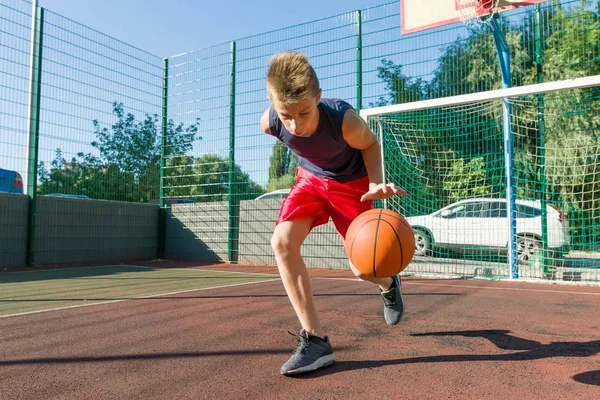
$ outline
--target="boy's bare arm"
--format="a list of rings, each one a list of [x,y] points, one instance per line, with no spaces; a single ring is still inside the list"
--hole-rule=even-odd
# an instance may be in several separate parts
[[[344,138],[351,147],[361,150],[363,154],[363,159],[369,175],[370,181],[373,185],[383,183],[380,148],[379,144],[375,135],[369,128],[364,120],[353,110],[349,110],[345,113],[342,129]]]
[[[383,177],[381,153],[381,149],[376,136],[370,129],[364,120],[353,110],[350,110],[345,113],[342,130],[344,138],[351,147],[361,150],[370,181],[370,190],[360,199],[363,201],[377,199],[382,199],[397,194],[408,196],[408,193],[401,188],[392,183],[386,185],[383,181]]]
[[[260,126],[264,133],[270,134],[270,129],[269,112],[270,110],[271,109],[267,108],[260,118]]]

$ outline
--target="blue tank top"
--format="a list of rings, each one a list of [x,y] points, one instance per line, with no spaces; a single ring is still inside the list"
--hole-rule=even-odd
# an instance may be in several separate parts
[[[360,150],[350,147],[343,137],[342,129],[343,119],[346,111],[353,107],[341,99],[322,99],[318,106],[319,110],[319,120],[317,130],[311,136],[297,137],[289,132],[279,118],[275,110],[271,105],[270,112],[270,133],[281,141],[298,156],[298,165],[309,172],[319,177],[331,179],[340,182],[348,182],[368,175]]]

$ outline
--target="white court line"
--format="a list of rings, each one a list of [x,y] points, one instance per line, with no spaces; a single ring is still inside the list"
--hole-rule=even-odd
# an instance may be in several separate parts
[[[278,278],[256,282],[252,282],[197,289],[191,289],[180,291],[123,299],[100,302],[94,302],[89,304],[85,304],[56,308],[0,316],[0,319],[5,318],[54,311],[64,310],[74,308],[108,304],[113,303],[142,299],[165,296],[190,292],[201,291],[240,286],[261,283],[280,281],[280,277],[275,274],[266,274],[213,270],[194,270],[198,271],[228,273],[232,273],[270,277],[273,276]],[[435,283],[413,282],[403,280],[402,285],[415,285],[445,287],[452,287],[472,289],[497,290],[533,292],[551,293],[577,295],[583,295],[600,296],[600,293],[553,290],[532,289],[499,287],[487,287],[468,285],[458,285]],[[317,277],[316,277],[312,277],[315,279],[360,282],[358,278]],[[152,267],[136,266],[126,265],[132,267],[143,269],[160,269],[160,267]],[[190,268],[161,268],[164,269],[173,269],[190,271]],[[34,271],[18,271],[21,272],[36,272]],[[62,268],[66,270],[72,268]]]
[[[258,273],[248,272],[232,271],[228,271],[208,269],[201,269],[202,267],[179,268],[159,267],[140,266],[126,265],[129,267],[135,268],[156,269],[167,270],[188,271],[209,272],[213,272],[233,274],[254,275],[258,276],[271,277],[279,277],[279,274]]]
[[[56,271],[69,271],[81,269],[104,268],[116,268],[123,267],[153,270],[167,270],[188,271],[215,272],[235,274],[254,275],[269,277],[280,276],[277,274],[257,273],[232,271],[210,270],[199,269],[203,267],[178,268],[160,267],[130,265],[128,264],[124,264],[122,265],[106,265],[83,267],[60,268],[27,270],[15,271],[5,271],[1,273],[5,274],[30,273],[34,273]]]
[[[75,308],[108,304],[143,299],[172,295],[190,292],[201,291],[233,287],[261,283],[278,281],[280,279],[272,279],[258,282],[250,282],[237,284],[225,285],[213,287],[194,289],[165,293],[122,299],[98,302],[93,302],[89,304],[85,304],[40,310],[21,313],[18,313],[0,316],[0,319],[11,317],[27,315],[55,311],[65,310]]]
[[[600,293],[588,292],[565,291],[557,290],[528,289],[524,288],[493,287],[487,287],[467,285],[463,285],[457,284],[458,285],[445,284],[431,283],[415,282],[411,282],[407,280],[402,280],[402,285],[418,285],[427,286],[450,287],[455,287],[473,289],[496,290],[517,291],[534,292],[551,293],[555,293],[577,295],[583,295],[600,296]],[[347,281],[360,282],[359,278],[340,278],[330,277],[332,278],[324,277],[315,277],[315,279],[330,280],[340,280]]]

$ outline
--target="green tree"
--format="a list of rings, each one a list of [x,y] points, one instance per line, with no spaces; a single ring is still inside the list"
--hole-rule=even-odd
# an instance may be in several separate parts
[[[474,195],[481,192],[478,182],[482,179],[486,182],[486,192],[501,192],[504,183],[501,124],[502,109],[499,105],[481,104],[477,106],[442,108],[401,114],[395,122],[391,115],[384,131],[393,139],[386,149],[386,155],[403,162],[391,161],[390,169],[399,172],[387,174],[410,182],[402,182],[410,192],[419,197],[422,204],[412,206],[416,213],[428,212],[460,197]],[[428,83],[404,75],[401,67],[385,60],[378,69],[379,75],[386,89],[386,96],[381,98],[377,105],[415,101],[433,97],[444,97],[500,88],[502,84],[500,69],[494,40],[489,30],[485,30],[465,38],[459,38],[445,49],[438,60],[433,79]],[[505,30],[512,57],[512,75],[515,85],[534,80],[535,72],[531,66],[530,55],[522,46],[522,33],[517,29],[513,30],[507,20],[501,19],[500,24]]]
[[[293,184],[295,180],[295,169],[297,165],[297,156],[292,151],[287,148],[283,142],[277,141],[273,147],[272,154],[270,158],[269,169],[269,179],[266,188],[267,191],[290,188]]]
[[[135,185],[135,177],[130,173],[122,172],[115,164],[103,165],[96,160],[88,156],[74,157],[69,164],[63,157],[61,149],[57,149],[55,158],[51,163],[49,172],[42,163],[40,164],[38,193],[43,195],[54,193],[85,195],[94,199],[106,199],[108,195],[111,200],[126,201],[139,201],[139,185]]]
[[[600,92],[599,88],[593,88],[552,93],[545,95],[546,173],[551,201],[560,205],[569,214],[572,230],[573,247],[588,248],[600,242],[600,168],[598,168],[600,157],[599,141],[600,123]],[[598,57],[598,43],[600,43],[600,15],[590,9],[591,2],[583,1],[568,11],[558,7],[556,14],[551,22],[553,33],[547,40],[544,61],[544,72],[545,80],[558,80],[600,74],[600,57]]]
[[[459,38],[453,43],[448,46],[438,60],[434,76],[429,89],[432,96],[439,97],[451,96],[498,89],[502,87],[501,73],[495,44],[493,36],[488,29],[482,29],[481,31],[466,38]],[[523,47],[522,33],[520,29],[514,29],[505,19],[501,18],[499,22],[502,28],[506,33],[506,38],[511,54],[511,73],[513,86],[521,85],[534,82],[536,70],[532,68],[531,54]]]
[[[132,173],[139,179],[150,167],[160,162],[162,141],[158,114],[150,115],[146,114],[144,121],[137,121],[134,115],[130,113],[125,114],[123,104],[116,101],[113,105],[113,112],[118,120],[110,128],[100,128],[100,124],[97,120],[93,121],[94,130],[97,140],[91,143],[93,147],[100,151],[100,160],[105,163],[117,165],[122,171]],[[173,121],[169,120],[167,126],[167,134],[165,152],[165,156],[184,154],[193,148],[193,142],[202,138],[195,138],[198,131],[199,120],[186,128],[182,123],[176,126]]]
[[[278,140],[273,147],[272,154],[269,161],[269,182],[270,182],[288,173],[289,155],[289,150],[284,143]]]
[[[296,170],[298,165],[298,157],[295,153],[291,152],[290,153],[290,160],[287,173],[290,175],[295,177]]]
[[[95,199],[146,202],[159,197],[161,147],[162,141],[158,115],[146,115],[144,120],[138,122],[132,113],[125,114],[123,103],[113,102],[113,111],[117,121],[109,128],[102,128],[97,120],[92,121],[96,140],[90,144],[98,150],[99,156],[80,152],[68,162],[63,158],[61,149],[57,149],[55,158],[50,164],[49,171],[42,161],[39,166],[39,173],[40,184],[37,191],[41,194],[55,193],[74,194],[83,194]],[[177,125],[170,119],[167,126],[165,157],[175,157],[193,149],[193,141],[201,139],[197,136],[199,120],[186,127],[182,123]]]
[[[384,84],[386,94],[379,97],[377,101],[370,103],[370,107],[383,106],[393,104],[398,104],[422,100],[426,98],[427,84],[420,78],[410,78],[403,73],[403,66],[394,63],[391,60],[381,59],[381,65],[377,67],[378,77]]]
[[[189,155],[181,155],[170,158],[167,162],[165,169],[165,174],[164,183],[166,196],[174,198],[191,198],[192,190],[198,183],[198,178],[194,168],[195,160],[193,156]]]
[[[473,158],[467,164],[463,158],[455,160],[451,168],[444,181],[444,188],[448,193],[448,198],[452,201],[458,201],[468,198],[485,196],[489,194],[489,187],[486,183],[486,175],[485,166],[483,158]]]
[[[194,160],[193,178],[187,181],[191,186],[189,195],[197,201],[225,201],[228,199],[229,187],[229,160],[214,154],[207,154]],[[239,166],[235,164],[234,169],[233,191],[238,200],[246,200],[253,199],[264,192],[261,186],[251,180],[248,174],[243,172]]]
[[[397,184],[407,190],[411,196],[407,198],[398,198],[402,208],[397,210],[405,215],[420,215],[427,214],[447,204],[446,193],[443,185],[445,177],[456,157],[455,151],[445,145],[446,141],[441,138],[442,132],[430,123],[437,118],[434,110],[424,110],[415,114],[402,113],[385,118],[380,121],[381,127],[385,133],[384,140],[386,175],[386,179]]]

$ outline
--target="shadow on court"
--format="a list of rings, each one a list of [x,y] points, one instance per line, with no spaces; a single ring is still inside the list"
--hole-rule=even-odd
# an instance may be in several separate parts
[[[574,380],[578,382],[590,385],[600,386],[600,370],[594,370],[596,371],[591,371],[578,374],[574,376],[573,377]]]
[[[0,360],[0,366],[36,365],[47,364],[98,363],[128,361],[161,360],[172,360],[192,358],[217,357],[241,357],[254,356],[277,355],[286,355],[290,353],[290,348],[283,348],[281,349],[258,349],[246,350],[224,351],[186,352],[161,353],[143,354],[131,354],[99,356],[75,357],[60,357],[38,358],[26,359]],[[348,347],[343,347],[339,350],[346,350]]]
[[[442,398],[480,399],[597,398],[600,351],[597,311],[600,306],[600,288],[494,281],[405,279],[403,287],[407,307],[406,318],[398,326],[388,327],[382,319],[382,303],[377,289],[353,278],[348,271],[311,269],[315,299],[338,360],[329,368],[291,378],[281,376],[278,369],[289,358],[296,344],[286,332],[300,327],[280,280],[274,279],[234,287],[213,287],[213,278],[204,292],[192,291],[140,299],[127,292],[109,292],[115,284],[105,279],[102,290],[86,293],[88,301],[133,300],[93,307],[70,308],[59,311],[0,318],[4,355],[0,361],[0,397],[15,398],[89,398],[91,393],[123,398],[286,399],[326,398],[346,400],[376,398],[432,400]],[[277,274],[275,267],[218,266],[175,271],[177,289],[196,273],[210,277],[229,272],[255,280],[259,274]],[[61,283],[57,292],[37,294],[56,305],[58,301],[78,298],[83,292],[72,292]],[[29,295],[17,300],[36,307],[38,299]],[[14,296],[24,295],[17,285]],[[3,307],[14,307],[16,303],[1,303]],[[0,297],[12,300],[6,291]],[[130,285],[142,283],[136,279]]]
[[[154,268],[146,267],[142,268],[138,267],[123,265],[113,266],[108,264],[107,266],[87,267],[73,267],[42,270],[22,271],[8,271],[0,273],[0,283],[19,283],[56,280],[87,278],[100,278],[105,277],[113,279],[117,275],[127,273],[146,273],[153,270],[159,270]],[[132,279],[131,276],[126,279]]]
[[[328,368],[308,375],[298,376],[302,380],[347,371],[378,368],[384,366],[429,363],[498,361],[510,362],[529,361],[549,358],[566,357],[590,357],[600,354],[600,340],[584,342],[569,341],[565,342],[552,342],[548,344],[542,344],[536,341],[511,335],[508,330],[475,330],[469,331],[432,332],[412,334],[413,337],[464,337],[488,340],[500,349],[515,352],[506,354],[483,354],[443,355],[383,360],[345,361],[340,361]],[[600,376],[600,371],[591,371],[572,378],[583,383],[598,384],[592,382]]]

